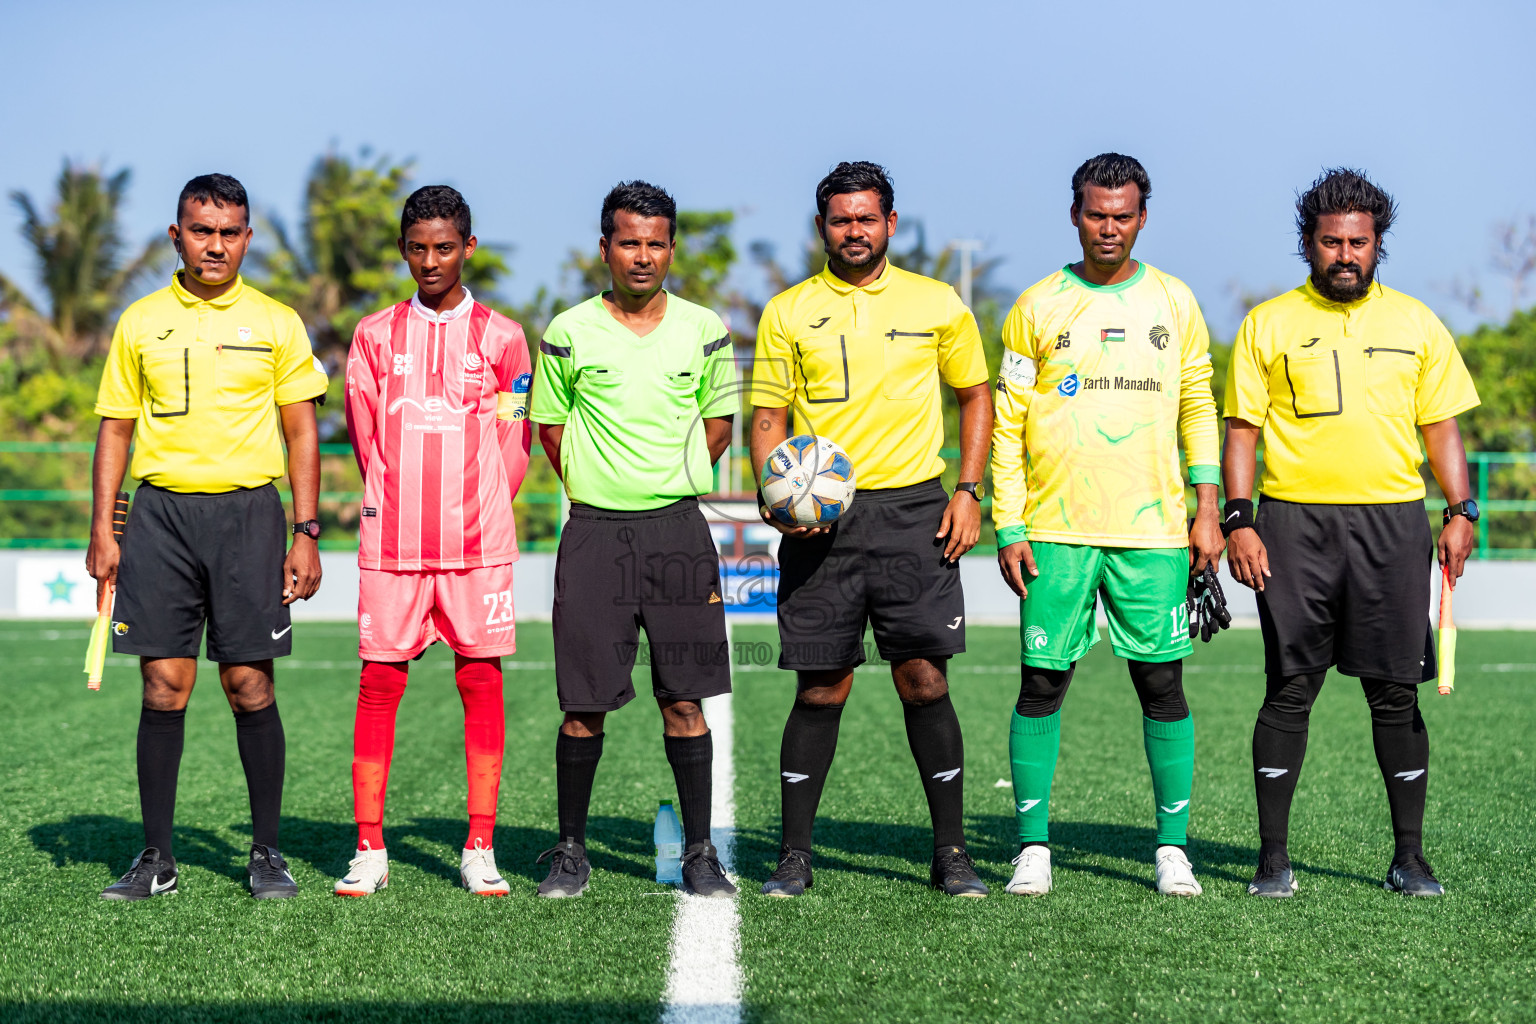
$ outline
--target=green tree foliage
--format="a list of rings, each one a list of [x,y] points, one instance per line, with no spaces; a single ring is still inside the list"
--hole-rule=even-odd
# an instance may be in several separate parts
[[[262,225],[273,241],[260,249],[253,282],[274,298],[296,309],[308,328],[316,351],[331,367],[340,364],[358,320],[371,311],[409,294],[409,288],[402,284],[396,242],[401,204],[409,190],[411,163],[393,163],[386,155],[370,162],[367,150],[356,160],[333,152],[316,159],[306,183],[304,212],[296,235],[273,213],[262,216]]]
[[[738,256],[730,235],[735,216],[734,211],[683,211],[677,214],[676,252],[667,280],[667,289],[674,294],[722,313],[739,306],[745,300],[728,288],[728,278]],[[589,251],[571,249],[564,268],[581,293],[574,301],[611,288],[611,277],[595,246]]]
[[[1536,309],[1515,312],[1504,325],[1486,325],[1459,339],[1459,348],[1477,387],[1481,404],[1457,418],[1469,451],[1536,451]],[[1487,464],[1487,480],[1478,480],[1475,470],[1472,485],[1488,499],[1528,501],[1536,494],[1536,464]],[[1498,548],[1536,549],[1536,513],[1502,511],[1488,515],[1486,523],[1492,545]]]
[[[1478,389],[1481,404],[1459,418],[1468,449],[1491,451],[1536,451],[1536,309],[1516,312],[1503,326],[1485,325],[1460,339],[1459,348]]]
[[[253,282],[273,297],[295,308],[307,325],[316,353],[333,369],[341,365],[358,321],[371,312],[409,297],[414,287],[397,248],[401,208],[412,187],[413,164],[381,156],[375,159],[364,149],[356,159],[330,152],[315,160],[306,183],[304,210],[297,235],[272,213],[260,218],[273,243],[260,247]],[[465,268],[464,283],[483,301],[492,301],[500,282],[510,274],[503,245],[481,244]]]
[[[22,215],[21,232],[36,261],[44,302],[35,301],[17,284],[0,274],[0,304],[14,332],[9,347],[24,346],[41,350],[54,370],[63,370],[71,360],[96,358],[107,351],[115,316],[130,298],[130,290],[144,277],[160,269],[171,249],[167,238],[154,239],[131,251],[122,234],[118,216],[132,176],[127,168],[108,175],[101,168],[65,163],[57,180],[53,205],[45,213],[27,193],[15,190],[9,197]]]

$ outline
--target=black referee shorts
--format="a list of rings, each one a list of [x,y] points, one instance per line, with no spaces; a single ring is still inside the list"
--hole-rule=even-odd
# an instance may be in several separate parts
[[[290,655],[292,641],[289,608],[282,604],[283,570],[289,533],[282,504],[274,485],[215,494],[173,492],[144,483],[137,489],[122,543],[113,626],[113,652],[146,657],[197,657],[206,621],[208,659],[220,663],[254,662]]]
[[[1271,576],[1257,597],[1267,674],[1287,676],[1326,671],[1332,665],[1346,675],[1415,684],[1436,678],[1435,656],[1429,614],[1431,592],[1429,562],[1435,547],[1422,502],[1358,505],[1308,504],[1262,499],[1256,514],[1256,530],[1266,546]]]
[[[866,625],[871,626],[880,655],[889,662],[915,658],[945,658],[965,651],[964,600],[958,565],[944,561],[944,541],[935,537],[950,499],[937,479],[901,488],[858,491],[854,501],[827,534],[806,538],[784,537],[779,550],[778,622],[781,641],[779,668],[800,671],[833,670],[854,667],[864,662],[863,637]]]
[[[717,549],[696,499],[687,498],[653,511],[615,511],[574,504],[558,545],[552,618],[558,698],[563,712],[610,712],[635,698],[631,674],[639,656],[638,631],[644,626],[653,688],[658,699],[697,701],[731,691],[730,666]]]

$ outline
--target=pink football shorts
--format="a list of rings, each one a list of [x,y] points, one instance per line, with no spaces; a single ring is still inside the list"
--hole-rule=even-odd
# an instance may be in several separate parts
[[[503,565],[456,570],[394,572],[385,570],[360,569],[359,605],[360,657],[365,661],[394,662],[410,660],[439,638],[458,654],[479,658],[512,654],[516,651],[513,597],[513,563]]]

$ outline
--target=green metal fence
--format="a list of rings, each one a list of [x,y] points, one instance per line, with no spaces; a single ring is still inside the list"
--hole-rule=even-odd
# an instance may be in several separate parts
[[[1468,452],[1467,456],[1475,497],[1484,514],[1476,526],[1475,557],[1483,559],[1536,559],[1536,452]],[[522,542],[524,550],[551,549],[558,537],[560,492],[552,473],[531,474],[514,501],[514,509],[536,510],[552,525],[554,537]],[[90,505],[90,489],[62,487],[21,488],[0,486],[0,511],[6,503],[61,503]],[[91,442],[38,442],[0,441],[0,456],[17,455],[91,455],[95,449]],[[82,530],[78,536],[50,537],[0,536],[0,548],[82,548],[89,540]],[[323,509],[356,505],[362,498],[361,490],[323,490],[319,496]],[[356,479],[348,444],[321,444],[321,455],[345,459],[340,472]],[[322,546],[329,549],[355,549],[356,534],[324,539]],[[940,454],[951,463],[945,479],[955,476],[959,449],[946,447]],[[1432,519],[1442,506],[1440,497],[1424,501]],[[734,447],[729,457],[745,461],[749,454],[745,447]],[[24,474],[13,469],[0,475],[0,482],[13,481]],[[81,465],[80,483],[89,480],[88,465]],[[739,466],[737,478],[750,481],[750,472]],[[724,475],[717,465],[715,479],[718,487]],[[285,490],[282,495],[285,502],[291,497]]]

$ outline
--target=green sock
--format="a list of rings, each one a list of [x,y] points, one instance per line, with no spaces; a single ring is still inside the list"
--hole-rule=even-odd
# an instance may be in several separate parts
[[[1186,841],[1193,779],[1194,737],[1192,717],[1172,722],[1160,722],[1144,717],[1144,743],[1154,789],[1158,844],[1184,845]]]
[[[1023,843],[1046,843],[1049,838],[1049,798],[1060,745],[1060,711],[1038,718],[1023,717],[1014,710],[1010,727],[1009,750],[1019,841]]]

